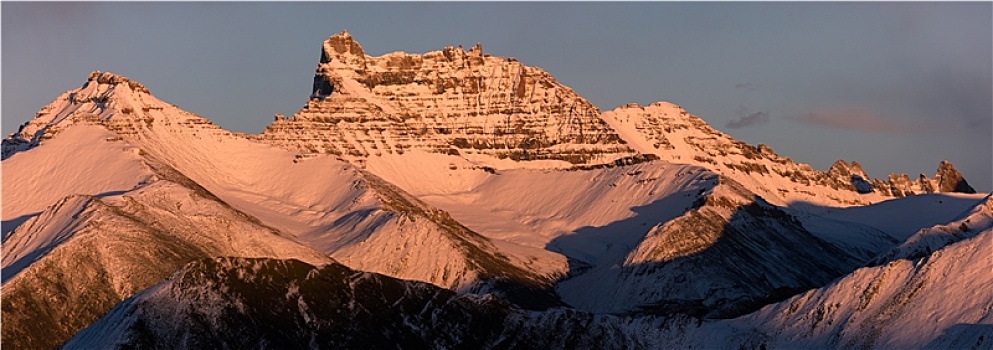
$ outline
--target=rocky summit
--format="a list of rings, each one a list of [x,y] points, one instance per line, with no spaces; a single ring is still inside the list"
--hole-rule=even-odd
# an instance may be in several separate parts
[[[324,43],[314,79],[313,93],[306,106],[290,118],[277,118],[260,137],[268,142],[309,152],[336,154],[350,159],[387,154],[401,154],[412,149],[447,154],[472,156],[477,155],[520,161],[553,159],[576,164],[607,162],[633,153],[610,127],[603,122],[596,107],[540,68],[525,65],[514,59],[485,54],[480,43],[467,51],[460,46],[419,54],[396,52],[377,57],[368,56],[348,32],[332,35]]]

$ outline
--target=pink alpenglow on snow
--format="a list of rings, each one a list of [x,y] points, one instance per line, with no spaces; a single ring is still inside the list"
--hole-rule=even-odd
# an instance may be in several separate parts
[[[346,31],[323,41],[310,96],[299,96],[304,105],[293,117],[278,116],[260,135],[231,132],[150,94],[143,85],[113,73],[93,72],[82,86],[63,93],[3,141],[3,343],[15,348],[393,347],[564,348],[988,348],[993,342],[993,258],[987,252],[993,238],[993,207],[988,196],[976,192],[950,162],[940,162],[934,177],[891,174],[884,179],[871,177],[858,162],[840,160],[825,171],[780,155],[767,146],[740,142],[674,103],[631,104],[603,112],[542,69],[474,47],[449,47],[421,54],[394,52],[374,58]],[[743,112],[731,129],[765,122],[768,114]],[[854,127],[878,128],[882,117],[867,117]],[[808,123],[846,122],[836,117],[815,116]]]

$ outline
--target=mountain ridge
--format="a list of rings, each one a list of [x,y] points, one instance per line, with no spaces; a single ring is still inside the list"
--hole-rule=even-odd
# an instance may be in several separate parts
[[[371,58],[346,31],[325,40],[308,103],[291,118],[279,117],[261,134],[234,133],[151,95],[145,86],[113,73],[93,72],[81,87],[63,93],[3,142],[4,290],[5,342],[14,334],[28,346],[55,346],[126,298],[155,284],[185,264],[206,259],[297,259],[314,268],[338,264],[394,278],[432,284],[428,289],[466,301],[488,293],[491,303],[521,308],[506,319],[497,345],[566,347],[577,339],[602,342],[622,336],[633,346],[718,344],[702,340],[691,325],[706,320],[748,317],[757,310],[860,274],[859,270],[924,257],[947,247],[985,239],[990,206],[977,195],[948,193],[974,191],[950,162],[941,162],[934,178],[871,180],[859,163],[839,161],[823,172],[776,154],[770,147],[739,142],[674,104],[627,105],[604,113],[541,69],[483,53],[481,45],[415,54],[393,53]],[[754,329],[732,334],[753,347],[778,336]],[[638,338],[635,333],[660,326],[650,333],[677,337],[681,342],[665,343]],[[99,304],[85,303],[78,294],[60,296],[65,289],[97,293]],[[46,315],[31,324],[31,303],[41,304],[49,297]],[[56,327],[61,314],[56,306],[75,311],[70,327]],[[141,261],[157,266],[152,273],[136,276]],[[268,285],[279,282],[266,277],[237,283]],[[96,261],[85,269],[71,269],[73,260]],[[154,251],[153,257],[139,256],[138,245]],[[581,335],[584,329],[604,336],[603,340]],[[541,323],[558,321],[570,330]],[[47,282],[49,272],[64,278]],[[59,329],[51,337],[41,328]]]
[[[273,143],[310,152],[326,152],[352,159],[372,155],[402,153],[412,149],[445,154],[471,154],[519,161],[547,159],[583,165],[598,157],[610,162],[619,156],[632,154],[596,116],[599,112],[592,104],[539,68],[526,66],[514,60],[484,54],[479,44],[468,51],[451,47],[422,54],[391,53],[378,57],[367,56],[357,42],[346,31],[332,36],[324,42],[321,57],[314,79],[314,91],[306,106],[290,118],[276,118],[259,137]]]
[[[707,167],[717,165],[721,168],[746,172],[768,173],[773,165],[754,163],[747,160],[767,158],[779,164],[793,163],[791,159],[779,157],[770,147],[764,145],[752,146],[733,139],[711,127],[697,117],[689,114],[679,106],[666,102],[656,102],[645,107],[629,104],[602,114],[590,104],[588,108],[605,117],[601,122],[614,130],[623,129],[622,122],[610,122],[611,117],[635,109],[654,112],[650,119],[631,124],[638,132],[628,132],[623,139],[614,134],[621,143],[637,145],[637,152],[631,149],[612,158],[605,158],[592,163],[610,163],[619,158],[629,157],[635,153],[661,155],[662,159]],[[145,86],[126,77],[108,72],[92,71],[81,88],[65,92],[52,103],[46,106],[30,121],[21,125],[18,131],[3,140],[3,160],[22,150],[30,149],[59,132],[60,128],[77,123],[94,123],[106,125],[117,133],[132,133],[129,124],[140,122],[148,123],[149,117],[131,119],[124,123],[117,122],[123,117],[138,116],[136,108],[146,112],[175,106],[154,98]],[[866,194],[875,192],[887,197],[898,197],[923,193],[948,192],[976,193],[951,162],[942,159],[933,179],[922,174],[914,182],[905,174],[890,173],[887,179],[870,178],[855,160],[850,164],[838,159],[827,171],[821,172],[801,163],[786,170],[772,170],[796,183],[807,184],[814,183]],[[703,128],[704,133],[728,139],[746,160],[734,163],[717,164],[711,151],[692,155],[669,155],[675,148],[662,130],[680,130],[688,127]],[[298,139],[303,142],[316,136],[272,138],[274,125],[292,122],[298,118],[278,118],[260,134],[243,134],[224,130],[225,133],[243,135],[249,139],[304,152],[300,155],[305,158],[314,153],[328,153],[362,165],[371,154],[367,152],[353,153],[351,158],[334,148],[326,148],[322,151],[312,147],[295,145]],[[327,39],[322,56],[322,65],[327,51],[343,45],[353,45],[361,53],[361,47],[345,32]],[[457,138],[450,146],[456,148],[437,148],[429,151],[463,156],[464,148],[458,146],[474,147]],[[187,112],[191,117],[177,123],[200,124],[223,130],[209,120]],[[318,131],[318,135],[334,139],[325,126],[315,126],[311,123],[308,128],[328,131]],[[509,157],[516,163],[527,162],[533,158]],[[568,165],[545,163],[543,167],[567,167]],[[684,123],[670,117],[677,114],[688,120]],[[689,146],[702,151],[701,145],[690,141]],[[315,79],[327,73],[320,66]],[[638,135],[653,128],[660,130],[650,134]],[[387,146],[378,155],[394,152]],[[483,163],[508,164],[490,159]],[[404,146],[396,148],[396,154],[403,154]],[[298,115],[305,115],[309,107],[304,107]],[[412,57],[402,53],[393,53],[402,57]],[[345,44],[327,44],[341,41]],[[350,58],[356,56],[345,51]],[[468,156],[473,161],[479,157]],[[583,164],[592,159],[584,158]],[[428,54],[436,54],[443,51],[435,51]]]

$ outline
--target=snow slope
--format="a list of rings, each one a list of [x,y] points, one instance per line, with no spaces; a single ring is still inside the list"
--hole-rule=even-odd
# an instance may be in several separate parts
[[[64,341],[77,331],[102,315],[116,303],[151,285],[193,259],[215,256],[272,257],[296,258],[313,263],[324,263],[332,260],[320,253],[275,233],[269,228],[245,219],[244,214],[233,210],[200,189],[187,187],[170,180],[171,174],[159,174],[161,178],[133,191],[100,199],[92,196],[69,196],[13,231],[3,245],[4,280],[2,291],[4,344],[16,348],[51,348]]]
[[[718,318],[740,315],[768,302],[829,282],[864,263],[851,253],[819,238],[805,229],[801,222],[730,180],[722,178],[720,183],[693,204],[686,213],[667,221],[655,224],[631,251],[614,264],[598,266],[585,273],[560,282],[555,288],[564,301],[575,307],[596,312],[620,313],[629,312],[645,312],[661,314],[686,314],[698,317]]]
[[[236,208],[294,237],[299,241],[355,267],[399,277],[423,281],[458,290],[470,288],[482,279],[504,275],[493,270],[516,270],[515,275],[533,282],[560,273],[554,261],[537,267],[535,275],[522,269],[529,256],[503,252],[485,239],[472,239],[471,248],[463,244],[465,238],[476,234],[467,231],[455,234],[450,228],[424,215],[435,210],[412,198],[404,200],[404,205],[391,207],[389,202],[404,196],[401,192],[346,163],[328,156],[297,157],[298,153],[277,148],[242,137],[231,137],[223,130],[203,122],[192,123],[198,127],[190,129],[181,125],[161,123],[181,112],[165,110],[169,113],[151,123],[156,127],[139,129],[136,140],[152,156],[172,166]],[[490,259],[502,266],[483,268],[481,264],[471,263],[473,259]],[[451,259],[437,259],[446,255]]]
[[[89,203],[96,198],[83,195],[71,195],[63,198],[41,213],[28,219],[23,225],[9,233],[10,242],[5,241],[3,246],[2,277],[4,282],[17,274],[21,270],[42,257],[50,251],[72,237],[82,229],[80,224],[87,219],[80,220],[80,216],[86,216],[94,214],[92,208]]]
[[[993,348],[993,281],[989,278],[993,267],[993,227],[990,220],[993,208],[988,200],[969,215],[955,222],[921,231],[930,235],[968,237],[947,245],[929,244],[925,250],[915,250],[913,254],[890,255],[887,261],[878,266],[862,268],[826,287],[807,292],[736,320],[771,336],[773,347],[846,348]],[[966,232],[956,231],[967,220],[974,225]],[[923,241],[909,244],[918,248]],[[905,246],[898,251],[907,252]]]
[[[637,243],[652,226],[675,217],[686,211],[702,192],[714,184],[715,176],[697,167],[653,162],[588,170],[565,171],[548,169],[509,169],[491,173],[450,156],[432,161],[431,156],[415,153],[369,160],[366,168],[432,205],[447,211],[457,220],[480,234],[495,240],[506,241],[525,248],[546,249],[589,264],[611,263],[621,257]]]
[[[43,145],[28,153],[18,153],[2,161],[2,178],[3,198],[2,205],[4,241],[8,232],[31,216],[37,214],[63,197],[76,194],[101,196],[124,192],[133,189],[151,180],[153,174],[142,162],[137,148],[121,140],[119,136],[103,128],[87,125],[80,125],[66,130],[57,138],[46,141]]]
[[[870,205],[841,208],[816,206],[801,202],[791,204],[787,210],[799,220],[812,233],[823,239],[857,254],[867,261],[875,258],[879,255],[902,244],[918,231],[936,225],[944,224],[957,220],[963,215],[984,202],[984,195],[976,194],[943,193],[939,194],[924,194],[908,197],[891,199]]]
[[[811,206],[807,203],[792,203],[791,207],[808,214],[825,218],[849,222],[855,222],[867,225],[884,232],[901,241],[906,239],[921,229],[956,220],[976,206],[984,202],[986,194],[978,194],[940,193],[942,194],[925,194],[895,199],[891,199],[869,205],[844,208],[836,208]]]
[[[141,89],[132,89],[123,78],[104,72],[98,76],[113,78],[90,80],[83,88],[67,92],[69,98],[57,100],[22,129],[42,128],[48,131],[39,146],[15,154],[4,162],[4,168],[24,177],[10,177],[24,190],[5,196],[5,203],[33,200],[40,212],[42,204],[58,194],[99,194],[81,185],[64,189],[58,177],[27,179],[28,169],[52,165],[44,152],[59,145],[92,143],[94,137],[105,137],[126,146],[139,170],[155,163],[176,173],[192,186],[200,188],[225,206],[229,206],[246,220],[285,234],[306,245],[366,269],[424,281],[459,290],[475,288],[484,279],[509,279],[529,285],[545,284],[566,270],[565,259],[536,250],[503,252],[503,244],[494,244],[459,225],[444,222],[442,213],[419,201],[347,163],[329,156],[303,156],[299,153],[274,147],[222,129],[200,117],[157,99]],[[81,173],[76,175],[87,187],[98,181],[88,181],[86,170],[100,168],[101,173],[88,173],[125,183],[130,173],[116,168],[101,168],[101,159],[119,155],[111,150],[93,156],[70,149],[54,148],[59,157],[72,157]],[[78,102],[73,97],[90,90],[105,91],[101,95],[105,117],[97,118],[74,114],[81,108],[98,105],[96,101]],[[51,198],[33,195],[53,188]],[[77,127],[95,131],[91,133],[78,132],[81,136],[77,139]],[[395,206],[396,198],[403,198],[403,205]],[[33,163],[18,161],[29,157]],[[61,116],[49,120],[48,115]],[[40,181],[30,188],[31,181]]]

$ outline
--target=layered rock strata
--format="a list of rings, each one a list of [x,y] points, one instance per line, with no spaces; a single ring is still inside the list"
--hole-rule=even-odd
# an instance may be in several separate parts
[[[468,51],[451,47],[423,54],[390,53],[379,57],[366,56],[360,45],[345,31],[325,41],[315,76],[312,97],[299,112],[290,118],[278,117],[259,137],[272,144],[312,153],[331,153],[350,160],[387,154],[401,154],[412,149],[455,155],[481,155],[519,161],[553,159],[576,164],[605,163],[634,153],[600,117],[600,111],[592,104],[539,68],[526,66],[513,59],[484,54],[479,43]]]

